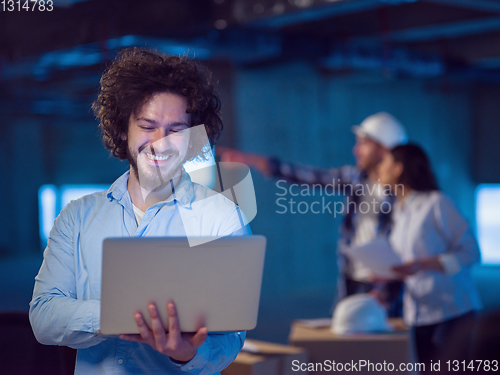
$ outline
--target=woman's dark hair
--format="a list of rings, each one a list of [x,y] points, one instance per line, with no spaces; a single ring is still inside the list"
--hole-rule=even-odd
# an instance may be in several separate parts
[[[398,184],[403,184],[413,190],[418,191],[430,191],[439,190],[438,184],[430,164],[428,157],[421,147],[415,144],[407,144],[405,145],[397,146],[390,151],[395,161],[403,164],[403,171],[399,179]]]
[[[172,56],[143,49],[132,47],[120,51],[113,62],[103,75],[100,82],[100,91],[97,99],[93,104],[92,108],[96,116],[100,120],[99,129],[103,137],[103,142],[106,148],[116,157],[123,160],[127,158],[128,149],[126,140],[121,140],[121,134],[127,134],[130,116],[134,113],[154,95],[158,93],[168,93],[180,95],[187,99],[187,113],[191,114],[191,126],[204,124],[211,147],[215,144],[216,139],[220,136],[223,126],[220,112],[221,104],[219,97],[210,81],[211,77],[208,71],[198,61],[190,59],[184,56]],[[202,140],[191,139],[191,147],[185,160],[190,160],[199,156],[204,158],[206,153],[211,151],[205,148],[200,152],[204,146]]]

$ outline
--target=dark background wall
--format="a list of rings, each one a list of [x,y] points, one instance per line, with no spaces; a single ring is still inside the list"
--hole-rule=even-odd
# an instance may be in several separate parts
[[[326,167],[355,163],[351,152],[355,141],[350,126],[360,123],[367,115],[383,110],[394,114],[407,128],[410,140],[421,143],[429,154],[443,190],[452,197],[461,211],[474,227],[475,221],[475,186],[474,173],[480,165],[482,171],[495,170],[497,165],[494,158],[481,158],[484,151],[476,146],[485,142],[480,136],[497,128],[492,124],[496,107],[486,107],[488,102],[476,100],[482,95],[488,97],[492,89],[457,83],[445,86],[438,80],[390,79],[374,74],[354,74],[336,75],[326,74],[305,63],[288,63],[270,67],[250,68],[212,66],[223,96],[226,131],[220,142],[245,151],[277,156],[285,160]],[[129,166],[112,158],[101,144],[96,122],[88,111],[80,116],[30,116],[14,115],[3,125],[1,142],[3,183],[1,189],[6,198],[3,209],[0,241],[3,250],[1,279],[1,309],[27,309],[34,277],[41,261],[41,251],[39,243],[37,190],[43,184],[111,183]],[[330,213],[278,214],[283,210],[276,203],[278,189],[275,181],[254,172],[253,177],[257,194],[258,215],[251,225],[254,233],[267,235],[269,243],[265,269],[259,325],[249,336],[284,342],[292,319],[320,317],[329,315],[336,288],[336,248],[337,232],[341,217]],[[298,197],[309,204],[321,198],[313,197]],[[490,305],[497,302],[485,301]]]
[[[482,10],[472,9],[477,2],[464,0],[460,9],[430,1],[380,3],[377,11],[368,10],[355,14],[355,5],[368,2],[336,2],[327,6],[329,11],[339,9],[344,13],[301,13],[294,9],[290,18],[252,16],[252,0],[240,2],[242,13],[231,14],[231,9],[219,9],[213,14],[207,11],[209,21],[221,17],[250,29],[225,34],[202,22],[204,14],[195,13],[199,2],[149,1],[141,21],[128,22],[123,10],[102,15],[100,27],[94,27],[94,12],[103,2],[88,0],[53,14],[55,31],[41,18],[36,19],[39,36],[23,34],[23,22],[31,24],[35,19],[21,19],[19,14],[0,25],[0,192],[4,199],[0,207],[0,311],[15,310],[27,311],[35,276],[42,260],[38,222],[38,188],[44,184],[110,184],[128,168],[127,164],[111,158],[102,145],[90,107],[97,94],[100,75],[114,52],[106,39],[132,34],[142,34],[164,39],[142,43],[167,51],[173,46],[186,52],[186,38],[198,34],[212,57],[208,63],[221,94],[225,128],[220,144],[251,152],[277,156],[285,160],[324,167],[355,163],[351,151],[355,141],[350,127],[376,111],[389,111],[407,127],[410,140],[421,144],[429,154],[441,187],[456,203],[471,225],[475,228],[475,189],[479,183],[500,183],[499,154],[500,82],[498,70],[480,70],[479,61],[500,52],[500,39],[494,22],[484,23],[482,18],[500,10],[482,1]],[[336,288],[336,240],[341,217],[330,214],[278,214],[276,182],[253,172],[258,208],[257,217],[251,224],[254,233],[267,236],[269,243],[264,275],[259,324],[249,337],[285,342],[292,319],[329,316]],[[475,268],[475,277],[487,308],[500,307],[500,273],[497,266]],[[162,17],[146,22],[150,12],[179,17],[171,31]],[[485,34],[469,36],[465,33],[482,28]],[[355,42],[361,36],[365,49],[358,50]],[[173,7],[168,14],[158,11],[163,5]],[[301,201],[312,203],[319,197],[304,197]],[[460,31],[456,26],[460,20],[468,27]],[[447,30],[445,21],[456,22]],[[58,54],[40,55],[56,49]],[[196,50],[201,44],[190,39]],[[335,22],[320,17],[329,14]],[[100,57],[93,63],[87,62],[96,55]],[[232,2],[216,1],[224,7]],[[406,55],[405,47],[415,48]],[[81,46],[69,52],[64,48]]]

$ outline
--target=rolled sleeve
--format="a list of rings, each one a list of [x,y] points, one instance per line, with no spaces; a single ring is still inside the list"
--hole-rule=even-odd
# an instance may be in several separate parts
[[[209,362],[210,360],[210,349],[208,343],[204,343],[201,347],[199,347],[195,356],[191,361],[181,365],[179,365],[183,371],[190,373],[197,374],[201,374]]]
[[[246,335],[246,331],[227,334],[217,334],[209,335],[203,345],[199,347],[194,358],[188,362],[183,364],[171,359],[173,363],[180,367],[182,371],[189,373],[203,375],[209,375],[220,372],[233,362],[243,346]]]
[[[456,255],[448,253],[437,256],[440,263],[443,268],[445,274],[449,275],[453,275],[459,272],[462,267]]]
[[[466,219],[460,213],[450,199],[443,195],[441,195],[438,202],[435,206],[435,217],[437,222],[437,226],[448,245],[447,251],[438,257],[446,273],[454,274],[460,271],[463,266],[471,266],[480,261],[480,253],[478,245]]]
[[[271,157],[268,161],[272,177],[280,179],[284,179],[288,182],[315,185],[320,185],[331,188],[334,195],[337,186],[343,186],[346,184],[351,184],[356,181],[359,181],[360,176],[360,172],[356,167],[348,165],[337,168],[331,168],[327,169],[314,167],[297,163],[290,163],[284,162],[275,157]]]

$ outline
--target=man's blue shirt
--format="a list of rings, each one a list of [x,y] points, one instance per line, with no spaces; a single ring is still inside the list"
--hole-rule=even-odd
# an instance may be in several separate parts
[[[232,362],[242,347],[246,332],[218,335],[210,334],[193,359],[184,365],[174,363],[169,357],[157,352],[148,345],[99,335],[100,313],[102,242],[106,237],[185,236],[187,228],[188,235],[209,236],[247,235],[251,234],[249,226],[239,208],[224,196],[191,181],[189,175],[184,171],[180,181],[170,198],[149,207],[138,226],[127,186],[129,172],[125,173],[106,191],[89,195],[68,204],[56,219],[50,234],[42,266],[37,276],[32,300],[30,304],[30,320],[36,337],[42,344],[63,345],[79,349],[75,374],[178,374],[187,372],[195,374],[213,374],[219,372]]]

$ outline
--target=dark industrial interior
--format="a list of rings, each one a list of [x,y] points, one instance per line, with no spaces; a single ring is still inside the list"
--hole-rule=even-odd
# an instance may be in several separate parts
[[[44,243],[41,239],[39,193],[41,185],[110,185],[129,165],[110,156],[102,144],[91,106],[98,93],[100,77],[120,49],[131,46],[146,47],[170,54],[189,56],[203,61],[211,70],[222,100],[224,131],[218,145],[324,168],[354,163],[352,152],[355,140],[350,128],[372,113],[385,110],[398,118],[406,127],[409,139],[422,145],[429,156],[442,190],[450,197],[478,235],[476,195],[480,186],[500,186],[500,2],[493,0],[149,0],[140,2],[127,0],[53,0],[53,10],[34,10],[18,9],[18,3],[0,5],[0,158],[2,209],[0,217],[0,313],[28,312],[35,277],[42,261]],[[246,337],[286,344],[293,320],[331,316],[337,281],[336,245],[341,217],[329,214],[282,215],[278,213],[276,180],[252,172],[259,212],[251,224],[252,233],[265,235],[268,240],[258,324]],[[474,266],[473,274],[486,312],[500,309],[500,261]],[[496,251],[500,252],[500,240],[497,236]],[[304,197],[310,203],[315,197]]]

